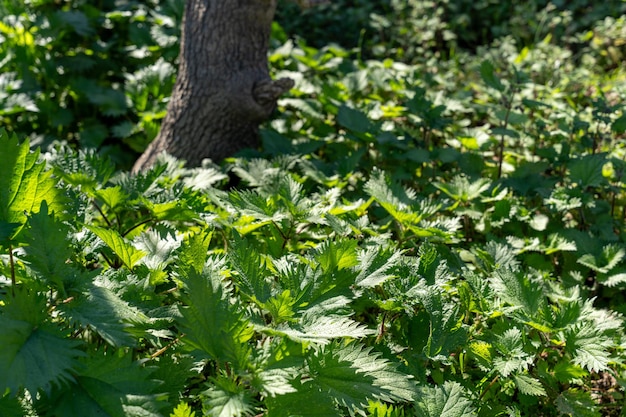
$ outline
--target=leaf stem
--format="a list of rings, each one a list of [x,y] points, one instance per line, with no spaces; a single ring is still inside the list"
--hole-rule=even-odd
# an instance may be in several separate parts
[[[9,261],[10,265],[11,285],[11,293],[12,297],[15,297],[16,277],[15,272],[15,263],[13,255],[13,248],[11,243],[9,243]]]

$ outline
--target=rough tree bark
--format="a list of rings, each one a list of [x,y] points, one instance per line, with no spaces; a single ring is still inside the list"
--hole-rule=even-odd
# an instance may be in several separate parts
[[[269,75],[267,56],[272,23],[278,0],[188,0],[185,7],[177,81],[159,134],[135,163],[133,172],[141,171],[151,166],[159,154],[164,151],[187,161],[188,165],[197,166],[205,157],[218,161],[246,147],[258,147],[258,125],[269,117],[276,105],[276,100],[293,86],[293,81],[289,79],[272,80]],[[308,7],[325,1],[315,0],[296,0],[302,7]]]

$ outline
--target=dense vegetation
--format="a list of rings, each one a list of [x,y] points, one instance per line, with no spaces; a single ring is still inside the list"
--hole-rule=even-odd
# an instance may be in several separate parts
[[[616,1],[526,2],[458,1],[340,1],[303,13],[284,4],[275,26],[270,61],[276,75],[294,77],[297,87],[281,101],[278,115],[262,130],[263,149],[247,151],[222,163],[190,168],[167,156],[150,171],[134,176],[124,170],[158,130],[175,76],[181,1],[68,2],[3,0],[0,12],[0,416],[345,416],[622,416],[625,382],[626,192],[626,67],[626,3]]]

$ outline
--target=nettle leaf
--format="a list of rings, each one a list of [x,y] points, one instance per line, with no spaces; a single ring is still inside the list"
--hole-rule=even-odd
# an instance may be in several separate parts
[[[164,395],[158,394],[161,382],[150,378],[154,370],[132,361],[133,352],[129,353],[96,351],[82,362],[81,372],[76,375],[74,383],[67,389],[60,392],[51,411],[51,415],[68,416],[136,417],[162,417],[162,411],[169,406]]]
[[[359,339],[375,333],[375,331],[370,329],[347,317],[335,316],[319,316],[307,314],[296,323],[282,324],[276,327],[261,326],[257,326],[257,330],[274,335],[280,335],[302,343],[311,342],[319,344],[329,344],[333,339],[340,338],[346,338]]]
[[[115,173],[115,166],[109,158],[105,158],[97,154],[95,150],[81,150],[77,154],[67,148],[63,148],[60,152],[48,154],[55,169],[55,175],[68,184],[78,187],[89,195],[96,189],[105,185]]]
[[[423,353],[428,357],[435,360],[443,360],[447,359],[448,355],[464,343],[467,337],[467,328],[462,323],[462,318],[459,313],[460,307],[458,304],[450,303],[444,301],[443,296],[438,288],[430,287],[428,290],[421,293],[419,297],[430,317],[430,322],[428,339]]]
[[[246,390],[244,386],[236,384],[233,380],[221,376],[211,380],[211,387],[207,390],[201,393],[201,397],[203,397],[203,407],[204,415],[214,417],[238,417],[254,415],[256,402],[251,392]]]
[[[448,381],[440,386],[424,386],[419,388],[415,404],[415,408],[417,417],[468,417],[477,416],[470,400],[467,398],[461,385],[455,382]]]
[[[433,183],[434,186],[446,194],[454,200],[464,202],[468,202],[481,197],[482,193],[488,190],[491,185],[491,181],[487,178],[480,178],[472,182],[464,175],[457,175],[450,181],[446,183],[438,182]]]
[[[26,411],[22,405],[22,400],[18,397],[11,396],[7,393],[4,397],[0,397],[0,412],[2,417],[23,417],[28,415],[27,411]]]
[[[507,377],[515,372],[522,372],[527,370],[534,360],[534,356],[525,351],[522,332],[517,328],[512,328],[507,330],[502,334],[497,336],[497,338],[493,345],[500,355],[494,358],[493,363],[495,368],[502,376]]]
[[[147,317],[137,309],[130,305],[111,290],[98,285],[92,284],[83,293],[74,296],[72,301],[59,305],[58,310],[73,323],[93,330],[108,343],[114,346],[136,346],[135,337],[128,332],[132,327],[147,321]]]
[[[585,254],[580,257],[577,262],[601,274],[607,274],[621,262],[626,256],[626,250],[615,244],[610,244],[603,247],[600,256],[595,256],[592,254]]]
[[[487,60],[483,60],[481,64],[480,69],[480,74],[485,84],[494,89],[500,92],[504,92],[505,87],[500,80],[495,74],[495,69],[492,62]]]
[[[594,187],[607,185],[607,179],[602,174],[603,166],[607,161],[605,155],[592,154],[594,155],[586,155],[572,161],[568,164],[570,180],[578,184],[582,187]]]
[[[379,285],[383,283],[394,276],[391,272],[393,268],[397,265],[401,257],[401,253],[391,248],[373,247],[360,251],[358,255],[358,265],[357,269],[359,272],[355,279],[356,285],[365,288],[371,288]]]
[[[120,260],[127,268],[132,269],[146,254],[145,252],[135,248],[132,244],[122,237],[119,233],[114,230],[93,226],[87,226],[85,227],[96,235],[118,256]]]
[[[569,390],[562,392],[557,398],[555,403],[558,410],[562,415],[578,416],[583,417],[599,417],[602,415],[595,401],[591,396],[590,392],[577,389],[569,389]]]
[[[512,378],[516,386],[522,394],[534,396],[545,396],[546,394],[545,389],[539,380],[530,376],[526,374],[513,374]]]
[[[65,293],[65,285],[77,276],[77,271],[73,271],[69,261],[74,254],[70,243],[70,229],[68,225],[56,219],[52,213],[48,213],[48,207],[46,202],[42,201],[39,211],[29,217],[27,227],[24,231],[23,241],[25,245],[23,249],[24,253],[23,259],[27,262],[32,271],[36,273],[37,277],[50,286],[54,286],[63,293]]]
[[[335,270],[341,270],[355,266],[358,262],[357,251],[356,251],[358,243],[356,240],[326,240],[317,248],[311,254],[313,258],[321,267],[324,272],[331,272]]]
[[[4,393],[7,389],[15,396],[21,389],[26,389],[32,394],[42,391],[49,393],[55,385],[59,386],[72,380],[72,371],[78,367],[77,359],[84,355],[78,348],[82,343],[69,338],[57,327],[47,322],[46,305],[46,298],[42,295],[18,290],[13,298],[9,299],[0,311],[0,318],[2,322],[0,329],[0,370],[0,390]]]
[[[364,191],[368,194],[390,214],[395,219],[403,225],[417,225],[420,221],[433,215],[439,210],[440,205],[427,200],[421,200],[417,198],[417,194],[414,190],[405,188],[396,182],[390,184],[383,171],[375,169],[370,178],[364,186]]]
[[[267,398],[265,401],[269,416],[276,417],[341,417],[345,415],[340,412],[336,406],[333,398],[332,398],[316,384],[307,381],[304,383],[296,380],[293,384],[296,389],[294,392]]]
[[[238,285],[241,291],[249,297],[254,299],[261,303],[265,303],[273,295],[272,283],[269,278],[267,269],[263,264],[259,249],[254,246],[251,240],[245,237],[240,237],[236,232],[233,236],[232,249],[228,252],[228,257],[233,268],[236,272],[234,278]]]
[[[565,351],[570,354],[574,363],[592,372],[599,372],[608,369],[608,365],[611,360],[610,350],[613,344],[611,338],[605,335],[590,321],[574,327],[565,333]]]
[[[194,269],[181,269],[181,276],[186,292],[184,299],[187,305],[180,308],[181,314],[181,331],[186,334],[185,343],[208,354],[212,359],[229,361],[243,369],[249,360],[249,348],[246,343],[252,336],[253,332],[238,305],[231,302],[219,272],[219,262],[213,262],[202,272],[198,272]]]
[[[524,317],[529,318],[535,317],[541,312],[546,301],[543,288],[542,283],[531,279],[522,271],[513,271],[509,269],[502,269],[494,272],[490,280],[494,291],[504,304],[508,304],[512,311],[521,310]]]
[[[360,410],[367,406],[368,400],[399,401],[411,401],[415,396],[415,387],[409,376],[400,372],[387,359],[382,359],[378,353],[372,353],[372,348],[367,348],[354,343],[346,345],[338,343],[332,343],[315,351],[307,360],[308,370],[312,379],[310,383],[316,385],[323,392],[340,405],[352,410]]]
[[[371,123],[369,119],[366,114],[359,110],[351,108],[345,105],[339,107],[337,115],[337,122],[342,126],[348,129],[357,133],[366,133],[370,129]]]
[[[189,405],[185,402],[181,402],[175,407],[173,411],[170,415],[170,417],[196,417],[196,414]]]
[[[44,171],[45,163],[38,163],[39,151],[31,152],[28,141],[25,141],[20,145],[16,136],[9,136],[4,130],[0,129],[0,224],[8,225],[15,225],[9,239],[14,238],[26,221],[28,214],[35,212],[40,208],[42,201],[47,201],[48,206],[52,211],[62,212],[61,192],[56,187],[56,182],[51,176],[51,171]]]

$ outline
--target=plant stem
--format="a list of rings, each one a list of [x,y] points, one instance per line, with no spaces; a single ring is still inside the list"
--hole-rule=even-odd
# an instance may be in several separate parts
[[[13,244],[9,243],[9,261],[10,265],[11,283],[11,293],[12,297],[15,297],[16,277],[15,274],[15,264],[13,256],[13,250],[12,245]]]

